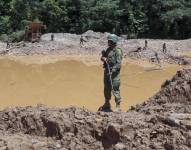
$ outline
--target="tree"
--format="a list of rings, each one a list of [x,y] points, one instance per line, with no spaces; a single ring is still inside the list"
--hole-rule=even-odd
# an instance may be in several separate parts
[[[112,32],[118,34],[124,34],[129,35],[130,38],[140,38],[144,37],[157,38],[171,38],[182,39],[191,37],[191,0],[87,0],[89,1],[83,0],[0,0],[0,35],[2,34],[16,32],[24,29],[27,22],[38,20],[47,25],[47,32],[62,32],[81,33],[90,30],[101,32]]]

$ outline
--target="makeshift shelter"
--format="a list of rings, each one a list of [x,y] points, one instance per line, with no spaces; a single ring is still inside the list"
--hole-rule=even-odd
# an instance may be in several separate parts
[[[40,40],[42,29],[46,29],[46,26],[41,23],[37,23],[33,22],[32,23],[28,23],[30,24],[26,26],[25,29],[25,40],[33,42],[39,42]]]

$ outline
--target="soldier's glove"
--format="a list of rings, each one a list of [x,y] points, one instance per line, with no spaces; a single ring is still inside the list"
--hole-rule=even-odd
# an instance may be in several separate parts
[[[107,62],[107,58],[102,56],[101,59],[102,62],[106,63]]]

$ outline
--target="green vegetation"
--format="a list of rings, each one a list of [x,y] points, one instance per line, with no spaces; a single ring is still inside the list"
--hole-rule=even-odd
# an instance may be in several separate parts
[[[191,0],[87,0],[18,0],[0,0],[0,35],[5,34],[20,34],[27,22],[30,21],[38,20],[44,23],[47,27],[47,32],[63,32],[80,33],[91,30],[102,32],[112,32],[118,34],[122,34],[126,35],[130,38],[140,38],[144,37],[155,38],[169,38],[180,39],[191,38]]]

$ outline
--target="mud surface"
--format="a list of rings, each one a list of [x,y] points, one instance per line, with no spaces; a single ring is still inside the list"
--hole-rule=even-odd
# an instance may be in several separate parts
[[[27,56],[14,59],[0,59],[0,89],[1,93],[0,96],[1,108],[4,108],[8,106],[24,106],[29,105],[33,106],[39,103],[48,105],[49,106],[59,106],[66,107],[73,106],[84,107],[94,112],[104,103],[103,86],[103,70],[101,61],[99,65],[86,65],[79,61],[64,60],[64,57],[53,58],[32,56]],[[174,65],[167,65],[160,68],[156,65],[143,62],[140,65],[132,60],[128,60],[127,63],[122,66],[121,79],[121,94],[123,99],[122,106],[122,110],[126,111],[130,106],[139,104],[147,99],[159,90],[161,85],[166,79],[170,79],[181,67]],[[114,98],[111,99],[112,105],[115,106],[114,102]]]
[[[1,149],[21,149],[19,150],[34,149],[42,150],[51,149],[80,149],[100,149],[123,150],[127,149],[132,150],[136,149],[141,150],[158,149],[171,150],[175,149],[190,150],[191,146],[191,69],[179,71],[171,80],[168,80],[162,85],[161,90],[147,101],[130,109],[126,112],[120,113],[108,113],[100,112],[94,113],[82,108],[71,107],[66,109],[58,108],[49,108],[45,106],[39,105],[35,107],[17,107],[4,109],[0,113],[0,143]]]

